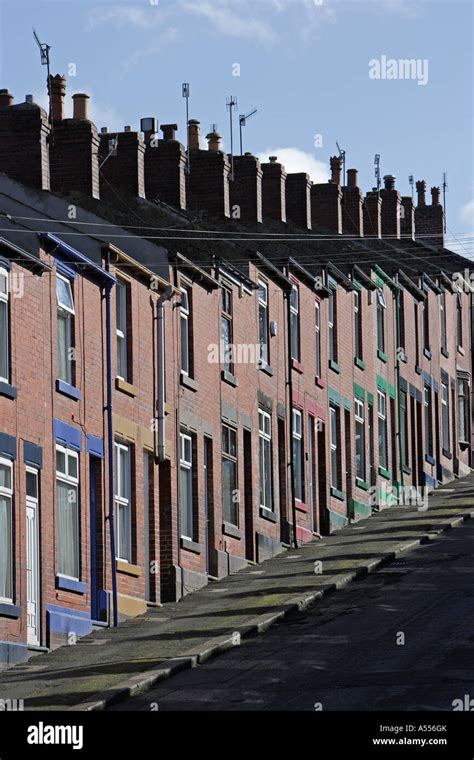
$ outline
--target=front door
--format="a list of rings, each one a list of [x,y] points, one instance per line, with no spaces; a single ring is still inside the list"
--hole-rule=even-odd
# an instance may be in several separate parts
[[[40,606],[39,583],[39,496],[38,471],[27,467],[26,474],[26,523],[27,555],[27,635],[28,645],[39,646],[40,642]]]

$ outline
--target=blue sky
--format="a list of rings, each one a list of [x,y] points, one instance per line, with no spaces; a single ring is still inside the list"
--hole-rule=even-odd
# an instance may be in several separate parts
[[[244,149],[263,156],[277,153],[291,171],[307,170],[315,181],[325,181],[330,156],[336,152],[336,139],[347,152],[347,168],[357,168],[364,192],[373,186],[373,154],[381,153],[381,172],[395,174],[400,192],[409,195],[408,175],[427,180],[428,187],[441,184],[443,171],[447,172],[449,188],[447,196],[448,232],[457,251],[474,255],[473,122],[474,80],[473,0],[178,0],[79,0],[0,0],[0,87],[8,87],[19,103],[28,92],[45,105],[45,75],[31,31],[34,25],[42,41],[51,44],[52,73],[68,74],[75,63],[76,76],[68,76],[68,112],[72,92],[84,91],[91,95],[91,114],[98,127],[123,128],[127,123],[139,129],[140,116],[156,116],[161,123],[178,122],[179,136],[185,142],[185,114],[180,83],[191,82],[190,116],[200,119],[204,136],[215,122],[229,150],[229,129],[226,96],[237,95],[239,113],[259,109],[244,131]],[[425,66],[425,85],[395,69],[397,78],[369,78],[369,61],[413,59]]]

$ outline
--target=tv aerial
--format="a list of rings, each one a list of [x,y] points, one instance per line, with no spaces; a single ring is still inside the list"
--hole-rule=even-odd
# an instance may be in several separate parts
[[[255,108],[247,114],[243,114],[239,115],[240,140],[240,154],[243,155],[243,127],[246,126],[247,120],[256,114],[259,109]]]

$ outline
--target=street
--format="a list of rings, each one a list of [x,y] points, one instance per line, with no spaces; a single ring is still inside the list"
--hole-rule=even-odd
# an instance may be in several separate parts
[[[317,603],[307,612],[277,625],[259,637],[246,640],[242,645],[200,666],[162,682],[160,686],[110,708],[115,711],[276,710],[292,711],[365,710],[445,710],[466,709],[471,699],[474,710],[474,522],[469,521],[462,526],[449,531],[430,543]]]

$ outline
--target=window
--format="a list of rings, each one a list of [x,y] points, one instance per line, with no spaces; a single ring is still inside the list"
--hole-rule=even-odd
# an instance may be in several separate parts
[[[426,297],[423,306],[423,346],[425,350],[429,352],[430,350],[429,321],[429,300],[428,293],[426,293]]]
[[[378,444],[379,466],[388,471],[388,446],[387,423],[386,395],[382,392],[378,390],[377,395],[377,405],[378,427]]]
[[[260,354],[260,361],[265,365],[269,365],[269,333],[268,310],[268,287],[266,283],[259,280],[258,285],[258,296],[259,318],[259,332]]]
[[[223,505],[223,517],[225,521],[234,525],[238,526],[239,522],[239,504],[237,480],[237,431],[223,424],[222,429],[222,483]]]
[[[330,361],[337,362],[337,327],[336,323],[337,317],[337,302],[336,289],[330,288],[329,292],[328,321],[329,343],[329,357]]]
[[[272,423],[270,414],[259,409],[259,455],[260,477],[260,506],[264,509],[271,511],[273,510],[272,497]]]
[[[366,470],[365,453],[365,415],[364,402],[356,398],[354,402],[355,414],[355,447],[356,451],[355,455],[356,463],[356,477],[364,481],[365,481]]]
[[[457,347],[463,347],[463,324],[462,301],[462,296],[461,292],[457,292],[456,297],[456,327],[457,343]]]
[[[193,474],[192,470],[193,466],[192,437],[181,432],[180,437],[180,480],[179,484],[180,488],[179,498],[180,502],[181,528],[181,535],[186,538],[194,540],[194,508],[193,485]]]
[[[450,452],[450,430],[449,423],[450,425],[449,412],[449,388],[447,383],[441,381],[441,393],[442,415],[442,447],[445,452]]]
[[[129,371],[127,329],[127,318],[129,295],[129,286],[121,280],[117,279],[116,290],[116,328],[117,350],[117,376],[125,381],[129,381]]]
[[[233,331],[233,314],[232,291],[230,288],[222,287],[221,296],[221,352],[223,368],[229,373],[233,373],[232,351]]]
[[[428,386],[424,386],[424,403],[425,425],[425,454],[431,457],[433,453],[432,408],[431,388]]]
[[[362,313],[361,292],[355,289],[354,294],[354,340],[355,350],[354,354],[356,358],[362,359]]]
[[[6,269],[0,267],[0,381],[8,383],[10,378],[9,355],[9,319],[8,286],[8,273]]]
[[[401,447],[403,460],[401,464],[407,466],[409,461],[408,440],[408,419],[407,396],[406,391],[402,390],[400,392],[400,427]]]
[[[320,313],[321,311],[320,306],[320,302],[316,300],[315,305],[315,374],[317,378],[321,378],[321,336]]]
[[[12,554],[13,550],[12,521],[13,481],[13,464],[8,460],[0,459],[0,601],[13,602],[13,576],[12,572],[13,560]]]
[[[458,438],[460,442],[469,442],[470,430],[470,415],[469,392],[469,380],[462,378],[458,378],[457,384],[458,388]]]
[[[180,288],[181,295],[180,316],[180,333],[181,355],[181,372],[186,375],[191,375],[191,358],[190,335],[190,306],[188,289]]]
[[[132,530],[131,507],[131,451],[129,446],[115,442],[115,522],[116,544],[116,555],[117,559],[127,562],[132,562]]]
[[[420,360],[419,335],[419,306],[418,302],[414,301],[414,325],[415,331],[414,329],[415,351],[415,367],[418,367],[420,363],[419,358]]]
[[[293,283],[290,299],[290,314],[291,346],[291,357],[296,361],[300,361],[300,335],[299,312],[299,291],[297,286]]]
[[[80,569],[79,507],[79,459],[77,453],[61,446],[56,446],[56,484],[57,506],[56,547],[56,557],[57,573],[64,576],[78,580]]]
[[[71,385],[73,384],[74,366],[73,338],[74,330],[74,317],[75,313],[72,289],[70,281],[57,273],[56,279],[57,315],[58,345],[58,378]]]
[[[406,342],[406,333],[405,310],[405,296],[404,292],[400,291],[399,296],[399,348],[405,350]]]
[[[443,290],[440,294],[439,298],[440,318],[440,327],[441,347],[445,352],[447,349],[447,335],[446,312],[446,292]]]
[[[331,486],[337,490],[341,490],[341,470],[339,454],[340,450],[340,436],[339,411],[336,407],[330,406],[330,449],[331,471]]]
[[[294,491],[295,499],[302,502],[304,497],[304,483],[303,440],[302,417],[301,411],[293,410],[292,414],[293,418],[292,430],[293,446],[293,458],[294,480]]]
[[[377,347],[379,352],[385,353],[385,318],[386,304],[384,295],[383,290],[378,289],[377,292]]]

